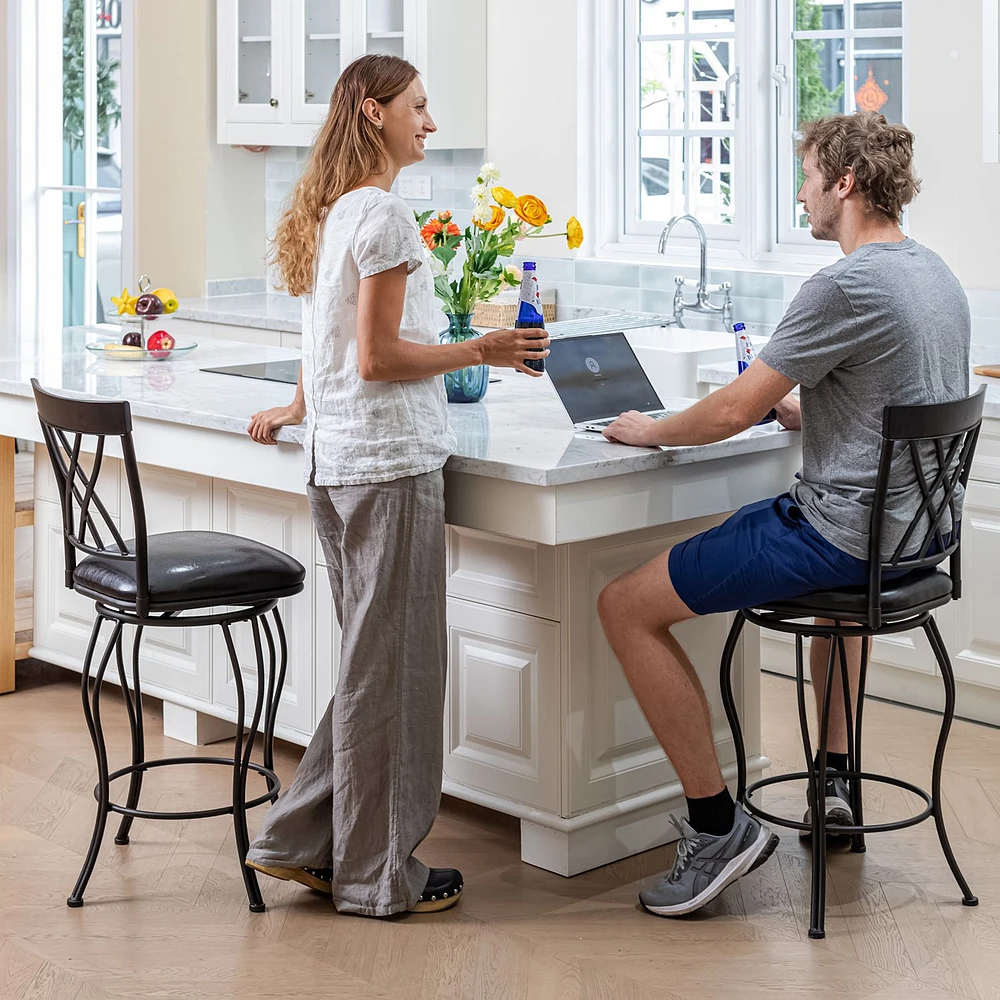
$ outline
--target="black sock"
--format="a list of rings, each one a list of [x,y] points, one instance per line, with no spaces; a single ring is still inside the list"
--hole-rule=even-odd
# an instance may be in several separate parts
[[[827,752],[827,767],[839,771],[846,771],[848,767],[848,755],[844,753]],[[818,769],[819,765],[819,752],[814,759],[814,768]]]
[[[698,832],[719,836],[729,833],[733,828],[735,820],[735,803],[728,789],[726,787],[723,791],[713,796],[698,798],[687,798],[690,825]]]

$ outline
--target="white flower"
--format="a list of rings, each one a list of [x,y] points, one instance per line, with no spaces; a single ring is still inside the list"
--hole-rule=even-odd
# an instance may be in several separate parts
[[[488,223],[492,218],[492,210],[488,203],[484,202],[475,204],[472,215],[473,222]]]
[[[499,180],[500,174],[499,167],[493,162],[487,162],[480,167],[479,178],[484,186],[490,186],[494,184]]]
[[[489,187],[484,183],[477,183],[472,189],[471,194],[474,202],[484,202],[489,200]]]

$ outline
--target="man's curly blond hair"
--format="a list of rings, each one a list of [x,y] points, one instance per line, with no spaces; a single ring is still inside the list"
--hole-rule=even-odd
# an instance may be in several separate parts
[[[873,112],[857,112],[850,114],[836,114],[800,124],[799,155],[804,158],[808,152],[813,152],[824,181],[824,189],[828,190],[843,176],[853,173],[857,190],[865,199],[870,209],[898,223],[904,207],[911,202],[920,189],[920,182],[913,172],[912,161],[914,136],[904,125],[889,122],[883,115]]]

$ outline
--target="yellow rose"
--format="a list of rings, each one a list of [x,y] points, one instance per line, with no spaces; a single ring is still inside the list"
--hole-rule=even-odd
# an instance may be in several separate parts
[[[496,203],[506,209],[513,209],[516,204],[516,199],[512,191],[502,186],[492,187],[491,194]]]
[[[503,222],[506,218],[504,210],[498,205],[491,205],[490,208],[492,214],[490,220],[483,222],[476,221],[475,225],[483,230],[490,231],[497,229]]]
[[[582,226],[576,217],[570,217],[567,223],[567,229],[566,233],[568,246],[570,250],[577,249],[582,243],[584,238],[584,234]]]
[[[549,218],[547,209],[543,202],[534,195],[521,195],[516,201],[514,209],[519,218],[531,226],[538,227],[545,225]]]

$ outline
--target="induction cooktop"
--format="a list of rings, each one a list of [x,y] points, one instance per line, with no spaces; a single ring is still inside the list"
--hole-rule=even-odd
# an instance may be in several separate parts
[[[301,364],[300,360],[293,360],[276,361],[216,368],[206,368],[200,370],[209,373],[215,373],[292,384],[297,383]]]

